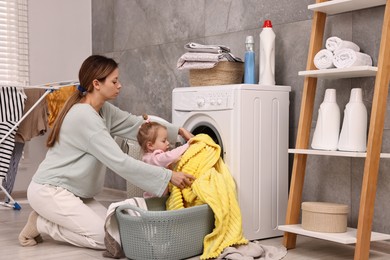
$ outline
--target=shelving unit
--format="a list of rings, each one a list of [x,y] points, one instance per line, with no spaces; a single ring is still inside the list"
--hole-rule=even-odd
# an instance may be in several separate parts
[[[335,156],[346,157],[364,158],[368,156],[366,152],[356,152],[336,151],[319,150],[311,149],[288,149],[289,154],[290,153],[297,154],[317,155]],[[390,153],[381,153],[379,158],[390,158]]]
[[[278,227],[278,229],[283,231],[290,232],[297,234],[316,238],[335,242],[345,244],[352,244],[356,243],[357,239],[356,240],[357,229],[351,228],[348,227],[346,233],[326,233],[310,231],[303,229],[299,223],[295,225],[283,225]],[[377,241],[386,240],[390,239],[390,235],[375,232],[371,232],[371,241]]]
[[[381,148],[390,74],[390,6],[386,4],[386,0],[317,0],[315,4],[309,5],[309,9],[314,11],[306,71],[300,71],[299,75],[305,76],[297,135],[296,145],[295,149],[289,149],[289,153],[294,153],[292,173],[286,219],[286,225],[278,226],[280,230],[285,231],[283,244],[289,249],[295,248],[297,234],[323,239],[345,244],[356,243],[354,259],[369,259],[370,241],[390,239],[390,235],[372,232],[372,224],[380,158],[390,158],[390,154],[381,153]],[[309,155],[321,155],[359,157],[365,158],[364,172],[363,177],[360,201],[358,225],[357,229],[348,228],[347,232],[342,234],[313,232],[305,230],[299,225],[300,217],[300,211],[307,156]],[[371,112],[367,149],[367,153],[359,153],[336,151],[325,151],[308,149],[316,89],[318,78],[326,79],[343,78],[364,77],[375,76],[375,86]],[[313,62],[315,54],[322,48],[325,24],[327,14],[334,14],[374,7],[379,5],[386,5],[382,30],[382,34],[377,67],[365,66],[346,69],[338,69],[316,70]]]
[[[386,0],[331,0],[333,1],[318,2],[315,4],[309,5],[308,8],[309,10],[321,12],[328,14],[336,14],[363,9],[377,6],[384,5],[386,4]]]
[[[340,69],[336,68],[330,69],[315,70],[301,71],[298,72],[298,75],[303,76],[314,77],[326,79],[350,78],[359,77],[363,77],[376,76],[378,69],[377,67],[369,66],[355,66],[357,67],[344,68]]]

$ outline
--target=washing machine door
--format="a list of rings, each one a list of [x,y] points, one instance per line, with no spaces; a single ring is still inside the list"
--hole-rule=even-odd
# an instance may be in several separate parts
[[[215,120],[214,120],[209,116],[205,114],[201,113],[196,113],[191,116],[183,123],[183,127],[185,128],[193,134],[195,135],[203,133],[209,135],[213,140],[213,141],[221,147],[221,157],[223,160],[224,156],[224,146],[220,132],[218,128],[219,128]]]

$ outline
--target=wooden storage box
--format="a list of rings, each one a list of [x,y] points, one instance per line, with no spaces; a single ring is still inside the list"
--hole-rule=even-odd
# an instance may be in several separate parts
[[[347,231],[347,218],[349,210],[347,205],[331,203],[321,202],[302,202],[302,228],[306,230],[314,231],[318,232],[335,233],[341,233]]]
[[[238,62],[220,61],[214,68],[208,69],[191,69],[189,72],[189,80],[191,86],[205,86],[220,85],[235,84],[239,84],[243,82],[244,68],[244,62]]]

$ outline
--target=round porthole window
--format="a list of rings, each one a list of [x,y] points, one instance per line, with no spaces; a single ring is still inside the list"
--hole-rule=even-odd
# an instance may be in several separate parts
[[[200,123],[194,126],[192,130],[191,129],[191,133],[195,135],[203,133],[209,135],[213,140],[213,141],[221,147],[221,158],[223,159],[224,152],[223,151],[223,145],[222,140],[218,132],[214,126],[206,122],[207,123]]]

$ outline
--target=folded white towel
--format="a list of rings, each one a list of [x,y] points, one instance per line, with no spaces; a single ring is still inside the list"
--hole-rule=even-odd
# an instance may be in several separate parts
[[[218,63],[219,62],[194,62],[188,61],[184,63],[183,64],[181,67],[178,67],[179,70],[183,70],[200,69],[210,69],[215,67]]]
[[[190,42],[183,47],[187,50],[191,52],[202,52],[215,53],[230,52],[230,48],[226,46],[222,45],[203,45],[198,43]]]
[[[333,37],[329,37],[326,41],[326,45],[325,43],[326,49],[327,49],[333,52],[339,49],[346,48],[348,48],[358,52],[360,51],[360,47],[356,44],[350,41],[343,40],[338,37],[334,36]]]
[[[314,60],[314,64],[317,69],[326,69],[333,68],[335,67],[333,63],[333,55],[332,51],[326,49],[322,49],[315,55]]]
[[[177,63],[177,67],[179,70],[188,69],[207,69],[215,67],[220,60],[226,60],[222,54],[216,53],[205,53],[187,52],[180,57]]]
[[[231,53],[229,47],[222,45],[203,45],[198,43],[190,42],[184,46],[184,49],[188,50],[189,52],[204,53],[212,53],[221,54],[229,61],[242,62],[242,60]]]
[[[199,61],[214,62],[218,62],[223,56],[222,54],[214,53],[201,53],[191,52],[187,52],[180,57],[179,60],[188,61]]]
[[[341,49],[334,52],[334,57],[333,61],[334,65],[338,68],[348,68],[354,66],[372,66],[372,61],[371,57],[367,54],[359,52],[353,51],[355,50],[344,48],[346,49]]]

